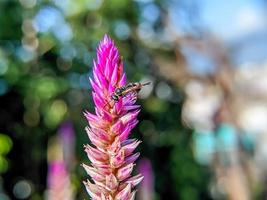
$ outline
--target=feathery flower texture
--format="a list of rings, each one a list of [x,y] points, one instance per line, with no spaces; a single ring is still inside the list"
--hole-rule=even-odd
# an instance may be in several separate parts
[[[111,97],[115,89],[126,85],[126,76],[123,70],[123,64],[119,54],[118,50],[109,36],[105,35],[99,45],[97,52],[97,62],[94,62],[93,73],[93,80],[90,80],[93,90],[92,94],[95,107],[95,114],[87,112],[84,113],[88,121],[89,125],[86,130],[92,145],[85,145],[85,151],[91,162],[90,166],[83,164],[82,165],[88,174],[92,179],[92,181],[88,180],[84,182],[88,193],[94,200],[134,200],[136,191],[134,190],[135,186],[141,182],[144,177],[140,174],[135,176],[131,176],[135,161],[138,157],[140,153],[132,153],[141,141],[134,139],[128,139],[130,132],[138,123],[137,116],[139,112],[139,105],[134,105],[136,100],[136,94],[128,95],[119,98],[117,102],[112,101]]]

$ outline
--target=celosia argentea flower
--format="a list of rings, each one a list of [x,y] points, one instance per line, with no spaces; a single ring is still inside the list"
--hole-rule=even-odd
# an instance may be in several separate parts
[[[123,70],[123,65],[118,50],[109,36],[105,35],[97,50],[97,62],[94,62],[93,75],[93,80],[90,80],[93,90],[92,95],[95,106],[95,114],[84,112],[89,124],[86,130],[91,141],[92,145],[86,145],[85,150],[91,162],[90,166],[82,164],[88,174],[92,180],[84,181],[87,191],[93,200],[134,200],[136,191],[133,189],[144,177],[140,174],[135,176],[131,176],[135,161],[138,157],[140,153],[132,153],[141,141],[134,139],[128,139],[130,132],[138,123],[137,116],[140,110],[138,105],[134,105],[136,98],[135,94],[130,94],[119,98],[116,102],[111,99],[115,89],[126,85],[126,76]]]

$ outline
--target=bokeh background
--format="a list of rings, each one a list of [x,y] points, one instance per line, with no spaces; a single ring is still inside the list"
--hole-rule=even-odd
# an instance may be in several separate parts
[[[81,181],[89,178],[80,166],[81,162],[89,163],[88,159],[83,151],[83,145],[89,142],[84,129],[86,121],[82,114],[85,109],[93,110],[90,84],[88,80],[92,72],[92,63],[99,40],[107,33],[113,38],[124,59],[125,68],[129,81],[153,81],[152,85],[141,90],[138,102],[142,107],[140,122],[131,135],[143,141],[137,150],[142,154],[135,168],[146,176],[139,189],[137,199],[142,200],[181,199],[185,200],[202,199],[266,199],[267,190],[267,71],[267,0],[237,0],[233,1],[205,0],[54,0],[0,0],[0,200],[26,199],[37,200],[41,199],[56,200],[89,199]]]

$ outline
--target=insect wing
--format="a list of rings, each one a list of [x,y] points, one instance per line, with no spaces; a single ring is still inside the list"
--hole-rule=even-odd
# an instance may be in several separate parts
[[[128,96],[128,95],[133,93],[137,93],[137,89],[134,87],[130,87],[132,88],[129,88],[121,92],[121,96]]]

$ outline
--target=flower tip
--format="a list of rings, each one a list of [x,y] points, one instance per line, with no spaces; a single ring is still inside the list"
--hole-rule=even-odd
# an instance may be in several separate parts
[[[103,44],[107,44],[111,42],[112,42],[112,40],[108,34],[105,34],[102,40],[102,41]]]

